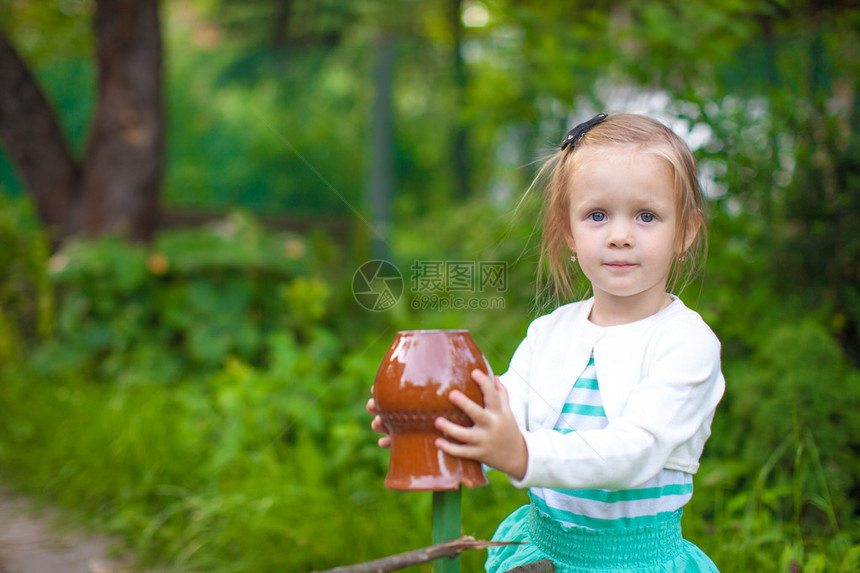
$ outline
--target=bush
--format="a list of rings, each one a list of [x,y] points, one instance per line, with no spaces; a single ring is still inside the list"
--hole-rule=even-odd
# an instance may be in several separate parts
[[[288,234],[265,232],[256,221],[239,213],[215,224],[197,229],[168,230],[160,234],[151,247],[129,244],[113,238],[72,242],[52,257],[50,277],[60,297],[56,334],[34,356],[35,364],[46,373],[72,370],[121,383],[176,381],[184,376],[215,371],[230,356],[258,365],[267,361],[270,335],[286,330],[303,334],[328,313],[329,289],[323,280],[313,276],[310,262],[313,257],[309,240]]]
[[[753,468],[759,468],[776,455],[777,459],[769,483],[791,483],[802,469],[795,458],[800,447],[804,454],[800,459],[818,464],[806,473],[818,485],[812,490],[818,498],[810,500],[824,512],[836,510],[842,522],[847,523],[856,509],[853,497],[860,486],[860,466],[856,454],[860,446],[860,419],[855,415],[860,408],[860,371],[851,366],[838,344],[824,328],[809,319],[776,327],[749,360],[732,362],[727,367],[728,391],[715,433],[715,450],[721,454],[738,456]],[[817,521],[827,517],[819,512]],[[818,468],[821,476],[814,475]]]
[[[40,338],[48,335],[52,329],[54,305],[53,292],[47,276],[47,262],[49,254],[49,245],[46,235],[39,227],[27,203],[6,198],[0,189],[0,365],[21,359],[26,348],[36,343]]]

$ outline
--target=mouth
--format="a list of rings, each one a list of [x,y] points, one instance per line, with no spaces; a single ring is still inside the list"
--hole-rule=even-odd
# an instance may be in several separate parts
[[[637,265],[633,263],[624,261],[613,261],[604,264],[611,269],[616,270],[625,270],[630,269]]]

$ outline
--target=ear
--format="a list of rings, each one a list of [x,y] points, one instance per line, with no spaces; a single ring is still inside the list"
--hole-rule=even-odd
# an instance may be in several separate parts
[[[682,252],[679,254],[684,254],[692,246],[698,235],[704,222],[704,218],[702,213],[698,211],[692,221],[687,226],[686,230],[685,243]]]
[[[572,233],[568,226],[563,232],[564,238],[566,243],[571,250],[575,253],[576,249],[575,244]]]

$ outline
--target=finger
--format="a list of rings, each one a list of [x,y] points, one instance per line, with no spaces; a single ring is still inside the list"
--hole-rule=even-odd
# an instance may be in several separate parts
[[[374,416],[376,416],[377,415],[374,398],[370,398],[366,403],[366,409],[368,413]]]
[[[383,436],[378,439],[378,443],[379,447],[388,449],[391,445],[391,437],[386,435],[387,436]]]
[[[379,416],[375,416],[371,423],[371,429],[378,433],[387,433],[387,429],[385,427],[383,422]]]
[[[478,369],[472,370],[472,377],[473,379],[479,387],[483,395],[484,407],[493,410],[498,409],[498,395],[493,381],[482,371]]]
[[[459,442],[466,443],[470,442],[475,430],[470,427],[466,427],[458,425],[443,417],[439,417],[434,420],[434,425],[437,430]]]
[[[499,398],[500,405],[500,409],[507,411],[510,410],[510,400],[508,391],[506,387],[501,382],[499,376],[495,376],[495,382],[494,387],[496,388]]]
[[[449,401],[458,408],[474,423],[478,423],[486,419],[486,412],[482,406],[472,400],[463,393],[457,390],[454,390],[449,393]]]
[[[453,457],[468,459],[477,459],[478,452],[474,447],[460,444],[456,444],[442,438],[437,438],[434,443],[436,447],[445,453]]]

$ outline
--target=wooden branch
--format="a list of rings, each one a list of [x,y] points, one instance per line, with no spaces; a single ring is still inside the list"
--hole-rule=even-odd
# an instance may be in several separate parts
[[[505,573],[555,573],[556,570],[552,562],[548,559],[542,559],[542,560],[524,565],[513,568]]]
[[[373,561],[317,572],[318,573],[384,573],[401,569],[411,566],[429,562],[442,558],[454,558],[465,550],[476,549],[480,550],[500,546],[520,544],[516,542],[494,542],[482,540],[476,540],[470,536],[464,536],[453,540],[413,551],[397,554]]]

